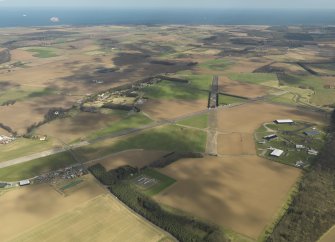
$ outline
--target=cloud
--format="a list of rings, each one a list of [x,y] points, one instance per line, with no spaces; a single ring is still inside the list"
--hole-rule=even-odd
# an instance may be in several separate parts
[[[60,22],[60,18],[56,17],[52,17],[51,16],[50,21],[54,23]]]

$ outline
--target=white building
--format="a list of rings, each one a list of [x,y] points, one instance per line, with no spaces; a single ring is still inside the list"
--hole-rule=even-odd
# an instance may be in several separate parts
[[[296,149],[305,149],[305,147],[306,146],[302,145],[297,144],[296,147]]]
[[[19,185],[22,186],[30,185],[30,181],[28,180],[23,180],[19,182]]]
[[[283,150],[275,149],[274,149],[270,155],[272,156],[279,157],[285,152]]]
[[[294,123],[294,121],[290,119],[278,119],[280,120],[275,120],[275,123],[280,124],[290,124]]]

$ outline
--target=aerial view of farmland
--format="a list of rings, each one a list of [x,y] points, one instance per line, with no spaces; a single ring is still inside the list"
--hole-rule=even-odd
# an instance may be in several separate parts
[[[52,17],[49,25],[37,24],[0,27],[0,212],[1,216],[0,241],[139,241],[162,242],[178,241],[245,242],[295,242],[334,241],[335,211],[334,173],[335,167],[335,25],[209,24],[176,23],[156,24],[62,24],[60,17]]]

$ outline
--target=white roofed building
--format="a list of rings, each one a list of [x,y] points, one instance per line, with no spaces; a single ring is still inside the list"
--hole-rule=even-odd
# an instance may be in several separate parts
[[[279,157],[284,153],[284,151],[279,149],[274,149],[271,153],[270,155],[272,156]]]
[[[290,124],[294,123],[294,121],[290,119],[279,119],[274,121],[276,122],[274,123],[281,124]]]
[[[30,185],[30,180],[23,180],[19,182],[19,185],[22,186]]]

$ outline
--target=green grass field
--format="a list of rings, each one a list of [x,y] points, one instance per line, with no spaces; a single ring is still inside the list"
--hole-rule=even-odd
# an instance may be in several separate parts
[[[54,144],[53,140],[43,141],[28,139],[22,138],[18,138],[13,142],[9,144],[0,146],[0,162],[5,161],[32,154],[46,150],[52,148]]]
[[[185,119],[178,122],[178,124],[188,126],[197,128],[204,129],[208,127],[208,114],[204,114],[200,115]]]
[[[286,75],[282,81],[281,79],[281,85],[286,85],[290,87],[294,87],[306,92],[307,89],[307,91],[311,90],[314,94],[314,95],[309,94],[306,98],[307,98],[313,103],[317,105],[330,105],[335,103],[335,89],[327,89],[323,86],[325,86],[327,82],[321,78],[309,75],[302,76],[289,74],[291,75]],[[297,90],[292,90],[291,92],[297,93],[297,92]],[[290,91],[290,88],[286,89]],[[301,95],[301,93],[298,93],[299,94]]]
[[[200,65],[201,68],[204,68],[215,71],[223,71],[227,69],[227,68],[233,64],[232,62],[226,59],[212,59],[214,60],[209,60],[202,63]]]
[[[0,169],[0,180],[5,181],[16,181],[33,177],[50,171],[55,170],[66,167],[75,163],[76,163],[71,154],[67,152],[57,154],[41,158],[24,163]]]
[[[296,95],[295,95],[291,93],[286,93],[284,94],[279,96],[271,97],[270,96],[269,100],[276,103],[288,104],[293,105],[297,105],[296,99]]]
[[[193,89],[191,85],[166,81],[163,81],[159,83],[148,87],[147,87],[143,89],[144,95],[149,98],[156,99],[165,99],[172,100],[170,99],[191,100],[204,99],[208,98],[208,93],[204,91]]]
[[[140,113],[136,113],[136,114],[124,117],[122,120],[113,123],[107,127],[97,131],[92,134],[87,138],[89,139],[94,139],[99,137],[108,135],[124,130],[135,128],[149,124],[153,121],[149,119],[149,118]]]
[[[55,53],[55,49],[54,48],[40,47],[33,47],[35,48],[30,48],[26,49],[27,51],[32,52],[34,53],[33,57],[43,58],[47,58],[59,56]]]
[[[161,173],[154,169],[145,169],[144,171],[140,173],[137,177],[142,176],[140,175],[145,175],[148,177],[153,178],[158,180],[159,182],[153,186],[149,188],[144,190],[140,189],[139,190],[145,194],[149,196],[153,196],[159,193],[176,182],[177,181]]]
[[[135,149],[160,150],[167,151],[177,151],[184,152],[188,151],[201,152],[205,151],[206,137],[206,132],[202,131],[184,128],[174,125],[170,125],[145,131],[139,134],[125,138],[115,142],[110,140],[103,141],[92,145],[79,148],[76,152],[77,152],[88,160],[94,159],[100,157],[124,150]]]
[[[224,105],[235,104],[244,103],[246,100],[242,98],[235,97],[227,95],[220,94],[219,97],[219,105]]]
[[[277,77],[276,74],[270,73],[229,73],[228,76],[231,80],[243,82],[258,84],[261,84],[265,82],[273,81],[277,81]]]

